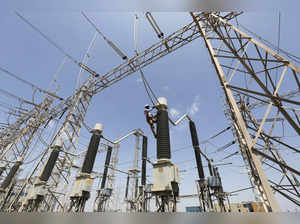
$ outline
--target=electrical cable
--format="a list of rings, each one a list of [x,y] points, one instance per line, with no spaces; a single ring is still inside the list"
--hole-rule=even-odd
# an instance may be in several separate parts
[[[35,26],[26,19],[20,14],[16,11],[15,10],[15,14],[22,20],[27,24],[33,29],[37,32],[49,42],[62,53],[66,56],[72,61],[76,64],[79,64],[77,60],[72,57],[72,56],[67,53],[66,52],[63,48],[58,45],[43,33]]]
[[[42,156],[44,152],[43,152],[38,155],[38,156],[31,160],[27,162],[24,162],[23,165],[27,165],[37,160],[38,159]]]
[[[98,34],[96,31],[92,39],[84,56],[82,62],[85,64],[87,64],[89,60],[90,56],[90,53],[95,47],[96,40],[98,39]],[[78,74],[76,84],[76,88],[80,88],[81,82],[81,77],[83,70],[83,68],[81,67]]]
[[[213,139],[217,137],[222,134],[231,129],[230,125],[229,127],[228,127],[214,135],[210,137],[206,140],[200,142],[200,144],[204,144],[208,142],[208,141]]]
[[[300,57],[294,55],[280,48],[276,48],[278,47],[276,46],[270,42],[266,40],[257,34],[250,30],[245,26],[240,23],[238,23],[239,25],[240,26],[248,32],[250,33],[261,41],[265,43],[268,46],[276,50],[280,50],[278,51],[282,53],[285,55],[291,60],[295,62],[300,63]]]
[[[5,90],[1,89],[0,88],[0,92],[4,93],[3,94],[12,98],[14,98],[23,103],[29,104],[34,106],[38,107],[40,106],[29,101],[24,99],[24,98],[19,97]]]
[[[55,94],[52,93],[45,90],[26,80],[21,78],[15,74],[14,74],[11,72],[1,67],[0,66],[0,70],[4,73],[5,73],[10,76],[31,87],[35,90],[37,90],[45,94],[56,98],[60,100],[63,100],[63,98],[55,95]]]
[[[89,73],[95,77],[99,77],[100,75],[85,65],[83,63],[79,62],[69,54],[61,47],[48,37],[43,33],[35,26],[27,20],[21,15],[17,12],[15,12],[16,15],[27,24],[34,30],[37,32],[52,45],[57,49],[65,56],[68,58],[77,65],[81,68],[82,68]],[[66,101],[69,99],[65,100]]]
[[[236,141],[232,141],[219,148],[215,151],[210,153],[211,154],[213,154],[221,151],[224,150],[233,145],[237,142]]]
[[[91,20],[92,19],[89,19],[87,15],[82,11],[81,14],[82,12],[82,14],[85,18],[94,28],[99,34],[107,43],[123,60],[127,60],[128,58],[118,47],[103,34]]]
[[[143,83],[144,86],[147,94],[149,98],[153,105],[155,105],[153,98],[153,96],[157,103],[159,103],[156,96],[153,91],[149,84],[149,83],[146,79],[143,71],[137,58],[138,69],[140,72]],[[134,32],[134,42],[135,52],[138,57],[138,50],[137,37],[138,17],[139,16],[135,15]],[[151,95],[152,93],[152,97]]]
[[[147,87],[146,80],[144,76],[143,72],[141,68],[139,68],[139,69],[142,79],[144,87],[148,96],[148,97],[152,103],[152,105],[155,105],[155,103],[152,98]]]
[[[219,162],[224,161],[224,160],[236,155],[239,154],[239,151],[237,151],[227,156],[222,159],[216,161]]]
[[[202,141],[198,143],[202,145],[210,142],[208,141],[211,140],[215,138],[230,129],[230,127],[228,127],[214,135],[203,141]],[[191,148],[194,146],[190,145],[189,146],[185,146],[172,150],[173,154],[174,153],[181,151],[185,149]],[[119,165],[123,165],[131,163],[133,161],[127,161],[125,162],[117,164]],[[151,158],[153,158],[157,155],[152,155],[148,156],[149,160]],[[232,142],[229,143],[232,144]],[[222,149],[224,147],[223,145]],[[141,161],[140,158],[139,161]],[[226,145],[228,145],[227,143]]]

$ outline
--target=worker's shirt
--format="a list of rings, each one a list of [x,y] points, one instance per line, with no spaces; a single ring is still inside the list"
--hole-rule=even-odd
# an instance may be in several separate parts
[[[145,109],[144,112],[145,115],[147,120],[148,121],[153,118],[153,114],[149,111],[151,111],[151,109]]]
[[[148,117],[153,117],[153,115],[150,111],[152,110],[150,109],[145,109],[144,112],[145,116]]]
[[[150,111],[153,109],[145,109],[144,113],[146,117],[147,122],[152,123],[156,123],[157,121],[156,116],[154,116]]]

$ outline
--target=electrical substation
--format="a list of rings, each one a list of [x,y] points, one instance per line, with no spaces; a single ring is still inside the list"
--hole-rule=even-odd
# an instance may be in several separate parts
[[[238,22],[242,12],[210,12],[188,13],[190,23],[171,33],[165,32],[154,12],[134,14],[134,43],[133,56],[129,56],[112,34],[106,34],[100,27],[101,22],[94,19],[86,12],[82,12],[81,18],[95,34],[82,61],[77,59],[57,41],[48,36],[47,29],[34,24],[23,14],[16,12],[14,16],[35,35],[64,57],[63,67],[67,61],[87,76],[87,80],[81,80],[71,96],[62,98],[56,76],[47,90],[14,73],[14,68],[0,66],[0,73],[31,88],[34,92],[31,100],[1,86],[0,94],[18,103],[14,105],[0,101],[0,107],[7,112],[7,118],[0,122],[0,212],[180,212],[282,212],[282,204],[288,204],[296,208],[300,206],[300,166],[293,158],[299,158],[300,148],[295,144],[299,142],[300,126],[300,66],[300,58],[261,38]],[[155,87],[146,69],[162,58],[167,57],[197,41],[202,43],[208,56],[207,66],[211,66],[218,80],[218,87],[223,95],[223,110],[227,125],[220,127],[215,133],[207,133],[206,129],[190,112],[173,115],[176,102],[171,100]],[[112,123],[106,122],[108,118],[102,115],[102,111],[119,103],[103,104],[97,101],[96,119],[87,119],[89,108],[95,96],[109,90],[117,91],[115,84],[122,85],[124,78],[135,75],[139,77],[139,83],[148,101],[131,109],[140,110],[145,118],[141,126],[128,126],[132,121],[127,122],[125,113],[122,122],[115,120],[120,130],[113,130],[119,137],[111,136]],[[118,57],[120,65],[112,68],[107,72],[94,69],[87,63],[93,54],[95,41],[103,42]],[[175,140],[174,131],[180,128],[188,137],[189,147],[184,147],[184,158],[188,158],[191,170],[184,169],[176,159],[179,149],[172,146]],[[138,45],[138,23],[142,18],[156,38],[155,43],[140,51]],[[243,171],[248,180],[248,185],[240,186],[238,177],[225,175],[227,168],[237,170],[229,160],[239,157],[242,162]],[[226,145],[216,147],[213,142],[226,133]],[[237,196],[240,192],[247,192],[253,199],[246,201],[239,200]],[[192,183],[194,191],[187,194],[183,187],[186,180]],[[126,98],[126,93],[120,93],[124,102],[136,100]],[[222,159],[216,159],[217,153],[225,153]],[[131,131],[120,133],[122,126]],[[227,189],[230,177],[233,189]],[[83,137],[86,141],[84,145],[80,145]],[[212,115],[211,122],[217,124]],[[292,141],[287,135],[296,137]],[[37,93],[43,97],[34,98]],[[201,107],[196,110],[201,114]]]

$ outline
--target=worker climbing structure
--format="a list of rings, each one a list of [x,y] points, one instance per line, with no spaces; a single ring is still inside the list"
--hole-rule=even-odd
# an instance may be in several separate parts
[[[57,95],[57,89],[44,90],[30,83],[28,85],[45,96],[40,103],[26,102],[22,98],[18,98],[30,108],[0,130],[0,208],[2,212],[81,212],[88,211],[99,212],[116,211],[139,212],[179,212],[178,205],[184,197],[180,190],[181,182],[179,165],[174,162],[171,127],[176,128],[181,123],[188,123],[192,149],[189,154],[197,171],[195,194],[200,212],[231,212],[229,198],[232,194],[223,186],[221,169],[214,160],[201,146],[203,127],[193,120],[192,114],[185,114],[176,121],[172,120],[169,114],[169,103],[165,97],[158,97],[154,92],[142,69],[163,57],[167,56],[194,41],[203,41],[224,94],[224,111],[229,127],[212,138],[231,130],[234,139],[218,151],[223,150],[234,144],[238,145],[238,151],[230,156],[240,154],[245,165],[255,198],[265,212],[280,212],[279,198],[287,200],[296,206],[300,206],[300,188],[298,167],[289,163],[282,154],[287,150],[298,154],[300,150],[276,135],[275,126],[280,120],[286,122],[290,132],[299,136],[300,132],[299,116],[295,106],[299,106],[300,70],[292,61],[293,57],[280,49],[277,53],[269,46],[255,39],[233,24],[242,13],[238,12],[211,12],[189,13],[190,23],[169,35],[163,32],[151,12],[145,12],[145,17],[158,38],[158,42],[143,51],[138,51],[136,42],[133,57],[126,56],[115,43],[107,37],[87,14],[82,12],[83,17],[104,40],[111,49],[124,61],[103,75],[99,73],[85,63],[75,59],[28,20],[17,12],[18,17],[58,50],[65,57],[89,75],[70,97],[63,98]],[[91,102],[96,94],[100,94],[108,88],[136,72],[140,73],[147,96],[153,105],[155,116],[155,122],[148,122],[154,134],[148,136],[138,127],[130,127],[132,131],[115,140],[107,135],[103,124],[106,118],[101,117],[92,124],[94,128],[89,128],[86,119]],[[131,159],[129,170],[119,169],[118,165],[124,160],[119,155],[122,150],[123,141],[129,141],[133,136],[135,142],[127,152]],[[34,165],[25,166],[30,162],[28,158],[35,148],[33,142],[37,139],[42,140],[44,144],[40,155],[34,161]],[[83,151],[78,146],[82,128],[89,129],[88,145]],[[57,125],[50,139],[42,139],[43,132],[53,122]],[[276,175],[268,176],[265,166],[277,171]],[[117,174],[122,175],[122,184],[118,185]],[[0,69],[3,72],[19,78],[5,69]],[[99,159],[103,159],[100,170],[97,163]],[[279,79],[275,80],[275,71],[279,72]],[[295,86],[286,85],[286,79]],[[257,108],[261,109],[262,113],[256,113]],[[155,154],[154,158],[149,156],[151,152]],[[154,147],[148,147],[154,142]],[[248,80],[244,86],[244,79]],[[102,184],[96,186],[97,181]]]

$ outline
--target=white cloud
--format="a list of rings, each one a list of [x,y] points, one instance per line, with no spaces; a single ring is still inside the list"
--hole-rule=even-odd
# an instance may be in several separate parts
[[[194,100],[191,106],[187,109],[187,113],[192,116],[196,115],[198,113],[200,104],[200,97],[198,94],[194,99]]]
[[[136,79],[137,83],[142,83],[143,82],[142,77],[141,79],[140,77]]]
[[[171,108],[170,111],[171,116],[175,118],[178,118],[180,114],[180,113],[177,109],[173,108]]]
[[[163,88],[162,89],[167,92],[170,90],[169,86],[163,86]]]

